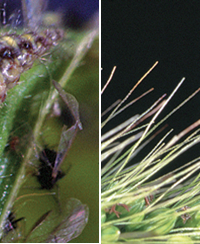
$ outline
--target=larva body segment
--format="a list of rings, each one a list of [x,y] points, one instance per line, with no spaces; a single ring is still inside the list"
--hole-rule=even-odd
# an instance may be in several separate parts
[[[5,34],[0,37],[0,102],[4,101],[6,97],[7,91],[16,85],[20,78],[20,75],[25,71],[31,68],[35,60],[43,55],[49,48],[58,44],[58,41],[62,39],[63,35],[63,31],[58,29],[59,30],[51,29],[47,29],[40,32],[26,32],[20,35],[16,34]]]

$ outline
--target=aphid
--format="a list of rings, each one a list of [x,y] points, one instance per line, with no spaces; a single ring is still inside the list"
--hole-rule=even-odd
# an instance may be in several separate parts
[[[154,197],[155,196],[151,195],[144,198],[145,199],[146,207],[150,205],[154,198]]]
[[[183,224],[185,224],[189,218],[190,220],[191,218],[190,214],[186,213],[182,215],[181,214],[182,221],[183,219]],[[191,207],[185,206],[180,209],[183,211],[184,211],[190,208]]]
[[[111,208],[107,209],[105,209],[105,212],[108,212],[109,214],[113,213],[118,217],[116,218],[120,218],[120,214],[122,214],[120,212],[116,210],[116,206],[121,206],[129,212],[130,210],[129,211],[129,206],[125,204],[118,203],[118,204],[113,205]]]
[[[11,231],[17,228],[17,223],[25,218],[22,218],[24,217],[17,219],[15,219],[15,216],[13,212],[10,212],[4,225],[3,229],[4,235],[6,235]]]
[[[52,189],[55,183],[65,175],[65,174],[58,170],[56,178],[54,178],[52,177],[52,173],[55,162],[57,155],[57,153],[53,150],[51,150],[47,148],[46,148],[40,153],[39,160],[41,162],[38,172],[39,170],[39,175],[38,173],[37,178],[40,184],[42,189]]]

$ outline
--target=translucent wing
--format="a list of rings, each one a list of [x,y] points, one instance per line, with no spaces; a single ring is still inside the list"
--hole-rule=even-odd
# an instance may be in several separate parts
[[[77,101],[74,96],[70,94],[65,92],[58,82],[57,83],[54,79],[52,82],[55,87],[59,93],[61,97],[67,106],[71,113],[74,119],[75,124],[80,128],[78,129],[82,129],[82,125],[80,120],[79,111],[79,105]]]
[[[64,126],[61,134],[61,138],[59,143],[57,156],[55,162],[54,167],[52,173],[52,178],[54,178],[54,180],[57,176],[58,170],[64,159],[66,154],[68,151],[76,134],[77,131],[75,127],[73,126],[69,129],[68,130],[66,126]]]
[[[40,26],[43,14],[47,6],[48,2],[48,0],[21,0],[22,4],[23,15],[25,27],[27,27],[30,29],[34,30],[39,26]]]
[[[75,199],[70,199],[70,200],[67,205],[66,210],[69,214],[67,217],[63,215],[63,219],[62,221],[52,232],[46,240],[46,242],[51,243],[66,243],[80,235],[85,227],[88,221],[89,211],[87,205],[82,204],[79,200]]]
[[[78,107],[78,103],[75,98],[75,97],[70,94],[66,93],[59,84],[55,81],[53,81],[53,84],[58,91],[64,102],[66,103],[67,107],[69,110],[73,119],[73,123],[71,127],[69,128],[68,129],[65,125],[64,127],[61,136],[60,142],[58,147],[58,151],[53,170],[52,175],[53,178],[56,178],[59,167],[64,159],[66,154],[70,147],[73,140],[74,139],[77,132],[77,128],[82,129],[82,126],[80,120]]]

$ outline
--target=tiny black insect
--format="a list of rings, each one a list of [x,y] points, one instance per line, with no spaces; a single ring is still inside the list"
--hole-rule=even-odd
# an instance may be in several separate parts
[[[17,228],[17,223],[22,220],[24,219],[24,217],[17,219],[15,219],[15,216],[13,212],[10,212],[4,225],[3,230],[3,231],[5,235],[9,233],[11,231]]]
[[[42,189],[52,189],[57,181],[63,177],[64,177],[65,174],[59,170],[58,169],[57,175],[54,179],[52,176],[52,174],[55,162],[57,156],[57,152],[56,151],[46,148],[40,153],[39,158],[39,160],[41,163],[39,167],[39,173],[37,177]]]

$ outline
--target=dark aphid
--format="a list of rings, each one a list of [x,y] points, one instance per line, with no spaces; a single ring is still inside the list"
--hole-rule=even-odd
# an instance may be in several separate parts
[[[180,216],[182,218],[183,222],[184,225],[190,218],[191,220],[191,217],[189,213],[186,213]],[[181,208],[181,211],[184,211],[190,208],[191,207],[185,206]]]
[[[40,153],[39,158],[39,160],[41,163],[39,167],[39,170],[37,178],[40,184],[42,189],[52,189],[55,183],[65,175],[64,173],[63,173],[59,170],[57,174],[56,178],[54,178],[52,177],[52,173],[57,155],[57,153],[53,150],[51,150],[47,148],[46,148]]]
[[[24,217],[17,219],[15,219],[15,216],[13,212],[10,212],[4,225],[3,229],[4,235],[8,234],[9,232],[17,228],[17,223],[25,218],[22,218]]]
[[[20,140],[18,136],[13,136],[9,142],[10,149],[14,151],[17,151],[17,147],[19,146]]]

